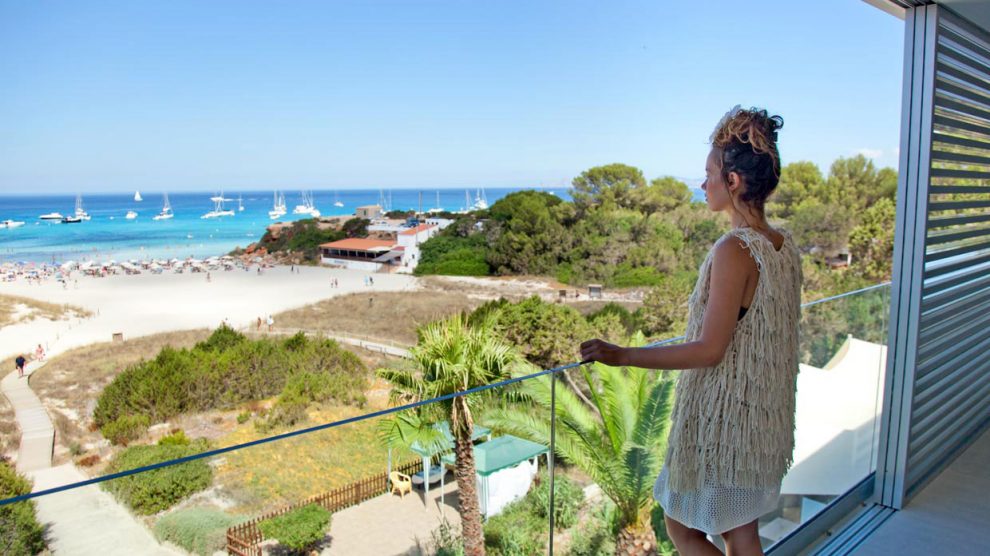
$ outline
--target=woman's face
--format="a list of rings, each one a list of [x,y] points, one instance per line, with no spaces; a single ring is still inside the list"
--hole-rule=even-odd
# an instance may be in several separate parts
[[[705,198],[709,209],[714,212],[720,212],[726,210],[732,206],[732,201],[725,181],[722,176],[719,158],[719,153],[716,149],[712,149],[707,157],[705,169],[706,173],[706,178],[701,187],[705,192]]]

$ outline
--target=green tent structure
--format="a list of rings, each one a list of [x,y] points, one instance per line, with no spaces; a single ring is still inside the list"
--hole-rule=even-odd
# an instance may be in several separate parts
[[[474,451],[479,501],[482,515],[489,517],[497,514],[509,503],[525,495],[528,491],[538,469],[538,457],[549,453],[548,448],[541,444],[510,435],[504,435],[476,445]],[[442,459],[443,463],[452,465],[456,461],[453,453],[446,453]]]
[[[417,442],[410,445],[410,450],[422,458],[422,473],[425,495],[429,495],[429,490],[431,474],[431,460],[435,455],[452,453],[454,449],[454,442],[448,421],[443,421],[432,426],[440,431],[443,437],[438,446],[422,446]],[[475,441],[483,437],[491,438],[491,429],[478,425],[473,425],[472,440]],[[390,475],[392,469],[391,448],[388,453],[388,472]],[[440,472],[441,487],[442,487],[444,473]]]

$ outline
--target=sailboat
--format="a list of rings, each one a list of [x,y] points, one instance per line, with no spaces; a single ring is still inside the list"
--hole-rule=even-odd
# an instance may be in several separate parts
[[[91,218],[89,214],[84,210],[82,200],[81,194],[77,196],[76,200],[75,213],[75,217],[81,220],[89,221]]]
[[[296,206],[293,211],[293,214],[308,214],[315,218],[321,215],[320,211],[316,209],[311,193],[301,192],[302,200],[302,204]]]
[[[244,210],[243,204],[242,201],[242,195],[239,194],[238,201],[238,212],[240,212]]]
[[[489,208],[489,206],[483,188],[479,188],[477,191],[474,204],[471,206],[472,210],[485,210]]]
[[[160,213],[152,218],[154,220],[164,220],[173,218],[174,216],[167,193],[163,193],[163,207]]]
[[[338,207],[343,207],[345,203],[342,203],[339,199],[338,194],[335,190],[335,200],[333,204],[333,206]]]
[[[276,190],[273,194],[273,209],[268,213],[270,218],[274,220],[283,216],[286,214],[286,209],[284,195]]]
[[[440,204],[440,200],[439,189],[436,192],[436,203],[435,207],[428,210],[427,213],[432,214],[443,212],[443,209]]]
[[[139,191],[136,191],[134,196],[134,200],[135,202],[139,202],[143,201],[143,199]]]
[[[208,219],[229,216],[235,216],[235,211],[226,209],[223,207],[224,199],[221,192],[220,196],[210,197],[214,202],[214,210],[211,211],[201,216],[201,219]]]

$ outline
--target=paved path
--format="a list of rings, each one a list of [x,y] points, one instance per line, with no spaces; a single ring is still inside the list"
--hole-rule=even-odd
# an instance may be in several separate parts
[[[329,538],[322,551],[322,556],[388,556],[430,554],[431,534],[441,523],[441,507],[448,522],[459,529],[458,499],[456,483],[451,472],[444,489],[444,498],[442,507],[440,488],[431,488],[429,496],[425,501],[423,491],[417,489],[401,498],[397,495],[382,495],[352,507],[334,513]]]
[[[386,340],[367,339],[338,335],[328,331],[296,328],[276,327],[271,334],[286,335],[293,335],[301,331],[307,336],[328,338],[339,342],[363,348],[372,351],[408,359],[412,358],[409,350],[390,343],[385,344]],[[263,331],[259,332],[248,326],[241,330],[260,338],[268,333]]]
[[[39,521],[48,527],[49,546],[54,554],[77,555],[171,555],[184,554],[158,544],[149,530],[139,522],[109,494],[92,485],[41,497],[35,499]],[[29,387],[29,376],[45,364],[32,362],[27,365],[24,378],[18,378],[16,371],[6,376],[0,383],[0,389],[10,401],[22,434],[16,467],[22,473],[33,479],[33,492],[88,479],[72,463],[52,468],[55,431],[49,416],[39,399]]]
[[[109,494],[95,484],[84,487],[36,498],[39,521],[48,525],[51,551],[56,555],[143,556],[173,556],[185,553],[159,544],[149,530],[141,524]],[[40,490],[83,480],[87,478],[70,463],[28,473],[34,480],[34,490]]]
[[[14,410],[16,419],[22,434],[16,465],[18,471],[27,472],[51,467],[55,432],[52,422],[39,399],[29,387],[29,377],[33,372],[42,367],[44,363],[30,362],[26,367],[24,378],[19,378],[16,371],[12,372],[0,381],[0,389],[10,402]]]

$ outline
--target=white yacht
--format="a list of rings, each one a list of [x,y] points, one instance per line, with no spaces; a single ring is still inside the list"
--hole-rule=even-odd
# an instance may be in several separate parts
[[[234,210],[225,209],[223,205],[224,199],[221,194],[220,196],[211,198],[215,204],[213,210],[201,216],[201,219],[206,219],[230,216],[234,216],[235,214]]]
[[[136,191],[134,196],[134,200],[135,202],[139,202],[143,201],[143,199],[139,191]]]
[[[309,215],[315,218],[321,215],[320,211],[316,209],[313,199],[312,194],[307,192],[301,192],[303,204],[298,205],[293,209],[293,214],[302,214]]]
[[[87,221],[91,220],[90,215],[85,211],[83,206],[81,194],[78,194],[76,200],[75,211],[74,215],[82,221]]]
[[[483,188],[479,188],[477,191],[474,204],[472,205],[471,210],[485,210],[489,208],[485,193]]]
[[[271,220],[277,219],[287,214],[284,195],[276,190],[273,194],[273,209],[268,213]]]
[[[65,217],[58,212],[52,212],[39,216],[39,219],[44,220],[56,220],[60,221]]]
[[[138,213],[132,210],[128,210],[125,216],[126,220],[132,220],[137,218],[138,214]]]
[[[172,219],[174,216],[167,193],[163,193],[163,207],[160,213],[152,218],[156,221],[161,220]]]
[[[338,207],[344,207],[344,203],[342,203],[339,199],[338,194],[335,190],[335,200],[333,204],[333,206]]]
[[[16,221],[9,219],[0,222],[0,229],[10,229],[19,227],[25,224],[23,221]]]
[[[443,209],[440,204],[440,198],[439,189],[436,192],[436,203],[435,207],[427,210],[427,214],[435,214],[443,212]]]

